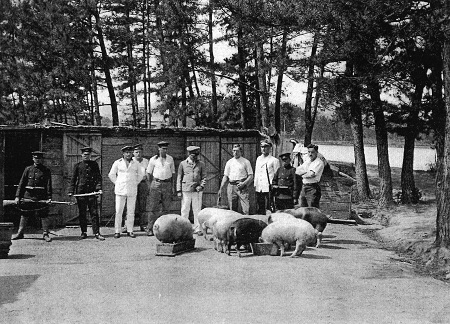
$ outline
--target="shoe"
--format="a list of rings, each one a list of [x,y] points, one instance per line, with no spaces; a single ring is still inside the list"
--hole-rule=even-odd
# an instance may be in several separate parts
[[[125,226],[123,227],[122,228],[122,233],[127,233],[127,227]]]
[[[115,233],[114,236],[114,238],[120,238],[121,234],[119,233]]]
[[[51,239],[48,234],[44,234],[43,237],[43,239],[47,242],[51,242],[52,241],[52,237]]]
[[[95,233],[95,238],[102,241],[106,239],[100,234],[98,232],[96,235]]]
[[[132,232],[127,232],[127,236],[131,237],[132,238],[136,238],[136,235]]]
[[[81,241],[82,239],[86,239],[88,237],[87,234],[88,233],[82,232],[81,236],[80,237]]]
[[[17,240],[22,239],[24,238],[24,234],[22,233],[18,233],[14,235],[11,237],[11,240]]]

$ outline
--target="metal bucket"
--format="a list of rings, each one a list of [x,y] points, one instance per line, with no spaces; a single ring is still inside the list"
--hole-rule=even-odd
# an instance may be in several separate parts
[[[0,223],[0,258],[7,258],[8,256],[9,250],[12,243],[11,240],[12,235],[14,231],[14,224],[9,222],[5,223]]]

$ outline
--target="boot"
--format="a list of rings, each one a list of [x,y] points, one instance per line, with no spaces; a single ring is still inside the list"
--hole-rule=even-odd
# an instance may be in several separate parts
[[[48,218],[42,218],[41,220],[43,231],[43,239],[47,242],[51,242],[52,240],[49,236],[49,229],[50,219]]]
[[[23,216],[21,216],[18,230],[17,234],[16,234],[12,236],[11,240],[16,240],[25,238],[23,233],[28,219]]]
[[[51,242],[52,240],[52,238],[50,238],[48,232],[44,232],[43,235],[43,239],[47,242]]]

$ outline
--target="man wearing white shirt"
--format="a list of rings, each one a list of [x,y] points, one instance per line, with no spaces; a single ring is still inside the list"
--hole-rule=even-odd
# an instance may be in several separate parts
[[[321,195],[321,188],[319,184],[325,165],[321,158],[318,157],[318,146],[311,144],[307,146],[308,152],[309,160],[296,169],[296,174],[302,176],[303,182],[300,198],[302,207],[314,207],[319,208],[319,206]]]
[[[140,230],[144,232],[144,228],[146,221],[147,223],[146,211],[147,197],[149,193],[149,186],[147,176],[144,176],[144,179],[138,184],[137,193],[136,205],[135,212],[135,217],[139,218]],[[141,144],[134,145],[133,160],[137,162],[143,170],[144,175],[149,164],[149,160],[143,157],[143,145]]]
[[[174,161],[172,156],[168,155],[167,151],[169,143],[164,141],[158,142],[158,154],[152,157],[149,161],[146,172],[149,180],[151,182],[147,205],[147,213],[148,223],[146,231],[148,236],[153,236],[153,226],[158,217],[169,211],[173,193],[173,182],[175,171]],[[162,208],[162,212],[160,212],[161,206]]]
[[[116,204],[115,227],[115,238],[120,238],[120,233],[122,220],[122,216],[125,205],[127,206],[127,216],[126,224],[128,236],[135,238],[133,231],[137,190],[138,185],[146,174],[138,163],[132,159],[133,155],[133,146],[126,146],[122,148],[123,157],[114,162],[108,175],[110,179],[115,185]]]
[[[227,192],[228,204],[230,210],[238,211],[238,202],[240,202],[243,214],[249,215],[249,195],[248,186],[253,179],[253,171],[250,162],[242,156],[241,146],[238,144],[233,145],[233,158],[227,161],[224,171],[224,175],[218,193],[220,199],[222,189],[228,181]]]
[[[270,152],[272,145],[270,142],[263,141],[261,144],[261,150],[262,154],[257,158],[254,173],[254,180],[256,199],[256,213],[258,214],[265,215],[268,208],[270,208],[270,192],[272,181],[276,171],[279,167],[279,160],[271,155]]]

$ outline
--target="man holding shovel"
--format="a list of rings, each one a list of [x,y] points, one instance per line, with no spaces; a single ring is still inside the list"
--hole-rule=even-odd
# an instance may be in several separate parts
[[[101,185],[101,173],[97,162],[91,160],[92,148],[90,147],[83,147],[81,150],[82,161],[78,162],[74,167],[73,174],[70,184],[68,195],[76,197],[79,213],[81,235],[80,239],[87,239],[87,220],[86,213],[88,208],[91,217],[92,229],[96,239],[103,241],[105,238],[100,234],[99,227],[98,196],[102,194]]]

